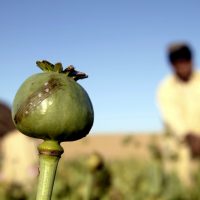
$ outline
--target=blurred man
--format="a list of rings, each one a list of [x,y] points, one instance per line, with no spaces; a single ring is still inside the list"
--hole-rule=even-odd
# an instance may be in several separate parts
[[[36,179],[38,168],[38,161],[36,147],[35,142],[31,139],[25,136],[15,129],[11,116],[11,112],[10,108],[3,103],[0,102],[0,140],[1,164],[1,168],[0,181],[7,184],[12,186],[17,185],[27,189],[33,189],[32,183]]]
[[[1,149],[1,143],[3,142],[1,142],[5,135],[9,132],[15,130],[15,127],[12,121],[11,115],[11,111],[9,107],[5,104],[1,102],[0,103],[0,151]],[[2,161],[2,155],[0,152],[0,167],[1,169]],[[0,178],[1,180],[1,176]]]
[[[197,148],[200,144],[199,140],[200,132],[200,73],[195,69],[193,61],[193,55],[191,49],[187,44],[181,43],[169,45],[168,54],[168,58],[173,74],[165,78],[161,84],[158,91],[158,99],[159,105],[164,123],[168,134],[167,145],[167,151],[165,162],[167,170],[173,166],[167,161],[170,158],[174,158],[174,166],[181,179],[186,183],[190,183],[191,181],[190,175],[191,169],[191,156],[196,148],[196,157],[200,156],[200,151],[198,152]],[[199,144],[194,145],[194,141]]]
[[[0,138],[4,138],[3,137],[6,133],[11,131],[16,129],[15,128],[15,127],[12,121],[10,108],[6,105],[5,104],[0,102]]]

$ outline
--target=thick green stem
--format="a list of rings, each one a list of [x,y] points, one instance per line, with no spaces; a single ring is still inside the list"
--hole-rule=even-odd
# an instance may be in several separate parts
[[[40,155],[40,170],[38,186],[37,195],[36,200],[51,200],[51,197],[53,189],[54,181],[56,173],[57,167],[60,157],[63,152],[63,150],[59,143],[55,141],[44,141],[38,148]]]

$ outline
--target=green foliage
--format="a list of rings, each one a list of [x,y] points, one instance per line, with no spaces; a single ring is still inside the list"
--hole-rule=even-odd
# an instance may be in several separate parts
[[[194,176],[196,184],[191,188],[185,188],[179,180],[175,174],[165,174],[160,161],[156,159],[146,162],[139,160],[128,159],[121,161],[112,161],[106,162],[106,166],[110,172],[111,180],[111,187],[107,190],[102,198],[99,198],[99,200],[196,200],[200,199],[200,192],[199,188],[200,184],[200,173],[198,173]],[[58,171],[55,182],[52,200],[86,200],[85,196],[90,182],[91,173],[88,169],[86,164],[86,160],[84,157],[69,161],[61,162]],[[0,199],[5,200],[10,198],[5,198],[5,194],[8,190],[4,190],[0,185]],[[26,200],[34,199],[34,191],[29,195],[30,197]],[[9,194],[14,193],[15,192],[9,189]],[[11,198],[14,200],[19,200],[19,198]],[[26,194],[20,189],[21,194]]]

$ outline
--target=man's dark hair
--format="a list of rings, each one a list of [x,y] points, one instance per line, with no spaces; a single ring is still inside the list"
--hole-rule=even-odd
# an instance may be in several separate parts
[[[191,61],[193,56],[192,53],[192,51],[189,45],[184,43],[176,43],[171,45],[170,45],[168,49],[168,58],[170,63],[172,64],[176,62],[177,61],[182,60]]]
[[[11,110],[5,103],[1,102],[0,103],[0,138],[1,138],[5,135],[10,131],[14,130],[15,128],[14,124],[12,120],[11,114]]]

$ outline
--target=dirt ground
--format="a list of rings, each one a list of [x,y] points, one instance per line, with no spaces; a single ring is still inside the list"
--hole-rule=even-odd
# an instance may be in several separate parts
[[[141,158],[145,159],[149,157],[150,153],[149,152],[149,145],[154,144],[159,145],[163,134],[156,133],[152,134],[146,133],[125,133],[107,134],[105,133],[101,134],[97,134],[93,133],[81,140],[73,142],[66,142],[61,144],[66,152],[62,155],[66,159],[72,159],[78,156],[82,156],[90,154],[92,152],[97,152],[101,154],[104,158],[109,159],[124,159],[132,157]]]

